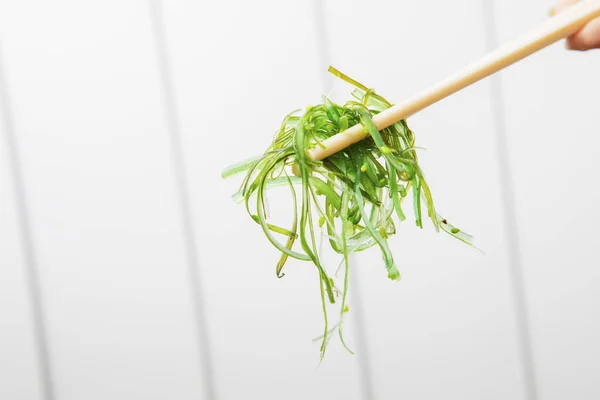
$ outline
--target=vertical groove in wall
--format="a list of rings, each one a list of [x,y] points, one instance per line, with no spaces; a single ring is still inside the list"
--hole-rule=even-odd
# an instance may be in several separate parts
[[[523,272],[523,266],[520,247],[519,234],[516,211],[516,202],[513,178],[511,173],[507,134],[504,96],[500,73],[490,77],[492,114],[496,143],[503,208],[505,219],[505,234],[507,238],[509,267],[514,312],[516,317],[516,324],[523,376],[525,393],[525,399],[530,400],[538,400],[538,391],[531,339],[529,316]],[[491,51],[498,47],[496,19],[493,1],[483,0],[483,19],[486,31],[486,50]]]
[[[0,94],[1,112],[4,118],[4,128],[7,151],[16,203],[17,221],[18,221],[28,290],[32,315],[33,333],[42,395],[44,400],[53,400],[55,396],[53,378],[48,347],[48,337],[46,333],[46,321],[42,298],[40,278],[32,234],[32,227],[19,150],[8,87],[0,42]]]
[[[370,400],[374,399],[373,389],[369,357],[369,351],[367,341],[362,304],[362,299],[360,295],[359,279],[356,279],[356,257],[351,255],[349,261],[351,265],[350,286],[353,320],[354,318],[354,330],[356,337],[356,355],[358,363],[360,379],[361,395],[361,400]],[[331,89],[332,83],[332,76],[326,71],[331,61],[329,38],[327,33],[326,20],[326,15],[324,7],[325,0],[313,0],[313,5],[315,16],[315,27],[317,35],[318,63],[319,67],[323,93],[327,93]]]
[[[324,6],[324,2],[327,0],[313,0],[313,4],[315,20],[315,26],[317,41],[317,57],[322,86],[324,91],[326,91],[330,89],[332,85],[332,75],[328,73],[327,69],[331,61],[329,38],[326,25],[326,16]]]
[[[356,258],[352,255],[349,260],[354,271],[350,277],[350,283],[352,287],[350,292],[352,296],[352,311],[355,322],[354,329],[356,335],[357,349],[357,354],[361,379],[361,394],[362,400],[372,400],[375,398],[373,388],[369,354],[367,341],[366,328],[364,317],[363,302],[359,285],[360,280],[356,277],[357,267]]]
[[[199,251],[197,247],[196,236],[193,225],[192,210],[190,203],[190,193],[188,185],[187,171],[185,163],[181,132],[175,98],[175,92],[172,80],[172,72],[169,60],[168,42],[166,36],[161,0],[148,0],[155,39],[155,48],[159,72],[159,76],[171,144],[172,160],[174,167],[179,207],[179,212],[181,219],[188,272],[188,279],[190,287],[196,330],[196,336],[200,366],[204,377],[203,382],[204,400],[214,400],[216,395],[210,343],[208,332],[203,289],[199,261]]]

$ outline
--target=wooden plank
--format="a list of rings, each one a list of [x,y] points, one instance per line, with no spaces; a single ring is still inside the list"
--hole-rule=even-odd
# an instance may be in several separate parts
[[[600,60],[596,52],[582,53],[567,52],[560,43],[503,72],[504,103],[506,110],[506,132],[515,187],[519,233],[522,244],[522,259],[531,314],[535,361],[541,399],[576,398],[591,399],[600,397],[598,378],[600,345],[596,339],[600,333],[600,323],[594,316],[600,312],[600,274],[596,253],[600,240],[595,228],[600,221],[600,213],[597,208],[600,193],[595,184],[600,167],[598,129],[597,125]],[[520,2],[511,0],[494,2],[500,41],[511,39],[548,17],[546,13],[552,2],[540,1]]]
[[[423,231],[418,230],[411,219],[401,225],[396,236],[390,242],[403,278],[399,284],[389,281],[377,250],[360,256],[356,270],[363,300],[375,397],[381,399],[399,397],[417,399],[444,398],[479,399],[525,398],[509,280],[505,223],[503,219],[491,108],[489,82],[483,81],[415,115],[408,121],[417,136],[417,145],[428,149],[420,152],[420,160],[432,190],[438,211],[456,225],[474,235],[485,256],[444,234],[436,234],[430,222]],[[486,53],[481,3],[476,1],[430,2],[341,1],[329,0],[327,6],[334,66],[372,88],[394,102],[401,101],[452,73]]]
[[[18,216],[17,197],[15,192],[14,177],[10,161],[12,157],[8,145],[8,128],[5,102],[8,98],[0,92],[0,398],[20,400],[42,400],[43,391],[40,382],[39,355],[36,351],[32,307],[26,264],[23,254],[24,250]],[[0,91],[6,90],[1,81],[3,77],[0,74]]]
[[[262,0],[250,2],[240,0],[219,2],[164,2],[166,30],[172,56],[178,107],[181,116],[183,140],[188,166],[202,268],[206,290],[218,396],[223,399],[260,398],[306,399],[327,397],[355,399],[360,397],[357,362],[334,340],[325,361],[318,367],[318,344],[310,341],[321,334],[322,322],[317,270],[309,264],[290,261],[284,279],[276,279],[275,272],[278,253],[246,214],[243,206],[234,204],[230,197],[241,180],[223,181],[219,175],[224,167],[264,151],[269,144],[283,117],[290,111],[319,101],[323,90],[319,74],[327,67],[316,62],[318,41],[314,24],[315,14],[311,2]],[[270,201],[272,214],[289,212],[288,198],[284,202]]]
[[[147,3],[114,1],[92,4],[73,1],[3,3],[0,9],[0,22],[10,87],[13,91],[16,133],[23,152],[24,171],[30,196],[34,233],[48,314],[52,364],[56,378],[56,394],[59,399],[163,398],[194,399],[203,398],[203,386],[182,234],[167,128],[159,83],[153,32]]]

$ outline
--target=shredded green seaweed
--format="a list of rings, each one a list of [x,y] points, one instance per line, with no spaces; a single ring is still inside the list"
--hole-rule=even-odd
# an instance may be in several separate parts
[[[322,361],[329,340],[336,330],[344,347],[352,353],[343,339],[343,317],[348,312],[347,297],[349,286],[349,254],[373,247],[379,247],[389,280],[400,280],[400,274],[387,241],[396,231],[396,224],[406,220],[404,202],[412,192],[413,213],[417,227],[423,228],[422,205],[426,207],[427,214],[437,231],[441,230],[471,246],[473,237],[449,223],[435,211],[432,195],[418,162],[414,134],[404,120],[380,131],[374,125],[373,116],[392,106],[387,100],[353,79],[330,66],[329,72],[355,87],[352,93],[353,99],[340,106],[323,96],[323,103],[292,112],[285,117],[270,146],[263,155],[235,165],[222,172],[224,178],[240,173],[245,173],[240,189],[233,197],[238,202],[244,202],[249,215],[262,229],[267,238],[282,254],[276,266],[276,275],[281,278],[287,259],[292,258],[313,263],[318,272],[325,332],[317,340],[321,340],[320,353]],[[313,161],[307,157],[306,150],[321,145],[322,141],[356,124],[362,124],[369,137],[321,161]],[[269,221],[266,210],[266,195],[268,190],[276,187],[289,187],[292,199],[293,222],[290,227],[284,228]],[[342,255],[343,278],[341,290],[336,290],[334,276],[325,269],[319,246],[321,232],[326,237],[333,251]],[[340,303],[338,321],[330,330],[327,303],[335,304],[338,299]]]

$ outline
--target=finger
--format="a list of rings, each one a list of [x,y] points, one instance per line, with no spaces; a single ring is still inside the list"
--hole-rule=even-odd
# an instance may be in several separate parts
[[[584,51],[595,48],[600,48],[600,19],[596,19],[588,24],[579,31],[567,39],[565,45],[568,49]],[[555,15],[563,11],[581,0],[559,0],[557,4],[550,12],[551,15]]]
[[[600,18],[594,20],[589,23],[583,28],[578,32],[567,39],[566,45],[568,49],[574,50],[578,50],[582,51],[589,50],[595,48],[600,48]]]

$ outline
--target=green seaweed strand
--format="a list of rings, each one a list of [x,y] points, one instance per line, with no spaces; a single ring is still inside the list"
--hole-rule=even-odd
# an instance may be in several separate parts
[[[321,340],[320,355],[323,361],[330,338],[337,329],[341,344],[351,353],[343,335],[343,320],[349,309],[350,254],[375,247],[379,249],[389,280],[400,280],[400,272],[396,265],[389,242],[396,231],[396,226],[407,219],[402,207],[407,198],[412,199],[415,222],[419,228],[423,228],[422,207],[423,203],[434,228],[472,246],[472,237],[450,223],[436,212],[431,191],[418,161],[414,134],[403,120],[379,131],[372,118],[393,104],[372,90],[330,66],[329,72],[353,86],[352,99],[340,106],[324,96],[322,103],[289,113],[284,119],[276,132],[268,149],[261,155],[231,166],[222,172],[223,179],[245,173],[238,191],[233,197],[236,202],[243,202],[251,219],[260,226],[267,239],[281,254],[276,266],[276,276],[282,278],[289,259],[313,264],[317,268],[324,326],[322,335],[316,340]],[[369,137],[319,162],[307,158],[306,150],[322,145],[324,140],[357,124],[362,124]],[[267,192],[286,188],[291,198],[293,221],[289,227],[282,226],[267,215]],[[336,288],[335,277],[322,262],[321,242],[328,243],[331,251],[342,256],[338,267],[344,271],[341,290]],[[331,329],[328,316],[328,304],[336,304],[340,295],[339,320]],[[321,241],[321,234],[327,240]]]

